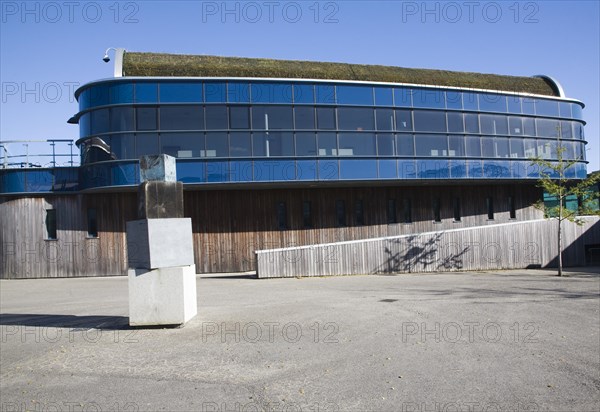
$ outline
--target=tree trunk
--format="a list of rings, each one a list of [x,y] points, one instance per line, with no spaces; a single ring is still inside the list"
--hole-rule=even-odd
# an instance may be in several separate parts
[[[562,276],[562,237],[561,228],[563,211],[562,202],[562,198],[559,198],[559,207],[558,230],[558,276]]]

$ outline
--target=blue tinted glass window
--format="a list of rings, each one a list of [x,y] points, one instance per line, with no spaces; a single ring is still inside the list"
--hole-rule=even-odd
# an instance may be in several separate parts
[[[318,161],[318,180],[339,180],[339,168],[337,160],[324,160],[322,159]]]
[[[302,133],[296,133],[295,136],[296,152],[296,156],[317,156],[316,134],[311,132],[304,132]]]
[[[385,87],[374,87],[375,97],[375,104],[378,106],[393,106],[393,89]]]
[[[84,137],[89,135],[90,133],[90,121],[91,113],[86,113],[80,117],[79,122],[80,133],[80,137]]]
[[[316,111],[317,113],[317,129],[331,130],[336,128],[335,123],[335,112],[333,108],[317,107]]]
[[[446,105],[448,109],[462,109],[462,93],[453,91],[446,91]]]
[[[158,85],[155,83],[137,83],[135,86],[135,103],[154,103],[158,102]]]
[[[554,101],[542,99],[536,100],[536,114],[544,116],[558,116],[559,112],[558,103]]]
[[[376,154],[376,150],[375,135],[371,133],[339,133],[339,145],[338,156],[372,156]]]
[[[469,178],[479,178],[483,177],[483,171],[482,162],[479,160],[470,160],[468,161],[467,162],[467,173]]]
[[[291,106],[253,106],[252,111],[252,129],[266,129],[270,130],[279,129],[293,129],[293,111]]]
[[[466,155],[469,157],[481,157],[481,148],[480,137],[478,136],[466,136],[465,140],[466,148]]]
[[[134,107],[112,107],[110,110],[110,119],[111,125],[110,127],[111,131],[134,131]]]
[[[413,131],[412,120],[412,112],[409,110],[396,110],[396,130],[402,132]]]
[[[82,111],[90,107],[90,89],[84,89],[80,94],[78,98],[79,106],[79,110]]]
[[[465,140],[464,136],[449,136],[449,156],[454,157],[461,157],[465,156]]]
[[[136,136],[136,157],[138,158],[145,155],[155,155],[160,153],[158,133],[137,133]]]
[[[297,160],[296,163],[296,180],[317,180],[317,160]]]
[[[442,159],[435,159],[430,160],[416,160],[417,174],[418,178],[425,179],[441,179],[449,177],[449,164],[448,160]]]
[[[536,127],[538,136],[545,137],[558,137],[560,126],[560,122],[556,120],[544,119],[536,119]]]
[[[336,133],[318,133],[317,139],[318,143],[318,156],[337,156],[337,137]]]
[[[417,156],[425,156],[429,157],[446,156],[448,155],[448,143],[446,135],[416,135],[415,139],[416,153]]]
[[[294,103],[299,104],[311,104],[315,102],[314,95],[314,86],[311,84],[296,84],[293,86],[294,96]]]
[[[250,102],[250,93],[249,84],[245,83],[231,82],[227,84],[227,96],[228,102],[233,103],[246,103]]]
[[[394,89],[394,102],[395,106],[400,107],[412,107],[412,89],[402,88]]]
[[[337,103],[340,104],[370,105],[373,105],[373,90],[371,87],[359,86],[337,86]]]
[[[507,138],[497,138],[495,139],[496,147],[496,156],[502,158],[509,157],[510,153],[509,144],[509,139]]]
[[[479,108],[481,111],[502,112],[506,112],[507,110],[506,97],[496,94],[479,94]]]
[[[386,179],[393,179],[397,178],[397,164],[396,160],[379,160],[378,162],[379,178]]]
[[[292,181],[296,179],[296,166],[294,161],[280,160],[262,160],[254,162],[254,181]]]
[[[110,101],[115,104],[122,103],[132,103],[133,101],[134,88],[133,84],[116,84],[111,86],[110,95]]]
[[[523,144],[524,140],[520,138],[511,138],[510,141],[510,157],[515,158],[521,158],[525,157],[524,150],[524,146]]]
[[[430,89],[417,89],[413,91],[413,106],[417,108],[445,108],[445,99],[444,92],[442,91]]]
[[[105,84],[101,84],[99,85],[93,86],[89,89],[90,101],[90,107],[100,106],[109,104],[109,86]]]
[[[219,182],[227,182],[229,178],[229,161],[210,161],[206,163],[206,171],[207,181],[216,183]]]
[[[450,177],[455,178],[466,178],[467,176],[467,170],[466,161],[464,160],[450,160],[449,164],[450,168]]]
[[[250,108],[247,106],[233,106],[233,105],[229,107],[230,121],[230,125],[231,129],[250,129]]]
[[[285,103],[292,104],[292,85],[283,83],[258,83],[251,85],[251,92],[252,102],[259,103]]]
[[[521,101],[520,97],[512,95],[508,96],[507,95],[508,112],[518,114],[522,113],[521,112]]]
[[[374,130],[374,110],[371,108],[362,108],[340,107],[337,109],[338,113],[338,128],[341,130],[355,130],[359,131],[368,130]]]
[[[416,168],[414,160],[398,160],[398,174],[399,178],[406,179],[416,178]]]
[[[511,116],[508,118],[509,124],[509,134],[520,136],[518,135],[523,135],[523,130],[522,117]]]
[[[535,99],[534,99],[530,97],[526,97],[522,98],[522,112],[525,114],[531,114],[531,115],[535,114]]]
[[[482,137],[481,140],[482,157],[494,157],[496,156],[495,149],[494,138],[490,137]]]
[[[447,112],[448,131],[452,133],[464,133],[464,117],[463,113],[453,112]]]
[[[377,179],[377,161],[374,159],[370,160],[356,159],[342,159],[340,162],[340,179]]]
[[[234,182],[248,182],[253,181],[253,161],[248,161],[236,160],[230,162],[229,167],[229,181]]]
[[[507,116],[491,115],[480,115],[481,132],[483,134],[493,135],[508,134]]]
[[[523,139],[525,157],[529,158],[533,158],[537,156],[537,143],[535,139]]]
[[[115,160],[132,159],[136,159],[135,150],[135,138],[133,134],[116,134],[111,136],[110,143],[111,157]]]
[[[268,133],[253,133],[253,144],[254,156],[264,156],[268,157],[279,156],[294,156],[294,140],[292,132],[270,132]]]
[[[250,157],[252,154],[252,147],[251,136],[249,132],[237,132],[233,133],[230,133],[229,140],[230,138],[230,144],[229,157]]]
[[[477,94],[473,93],[463,93],[463,106],[465,110],[470,110],[477,111],[478,109],[478,99]]]
[[[535,122],[533,118],[522,118],[523,124],[523,134],[529,136],[534,136],[536,135]]]
[[[397,134],[396,138],[397,156],[403,156],[410,157],[414,156],[414,136],[411,134]]]
[[[295,130],[310,130],[315,129],[315,110],[313,106],[298,106],[294,108],[295,126]]]
[[[219,83],[205,82],[204,87],[204,96],[205,102],[210,103],[222,103],[226,102],[226,85],[223,83]]]
[[[395,156],[395,138],[393,134],[389,133],[378,133],[377,136],[377,151],[379,156]]]
[[[415,131],[443,132],[447,131],[446,130],[446,119],[445,112],[440,111],[415,110],[413,114],[414,116],[414,123]]]
[[[559,108],[560,116],[563,117],[570,118],[572,117],[571,108],[571,104],[566,102],[559,102]]]
[[[562,138],[571,139],[573,138],[572,122],[568,121],[561,121],[560,124],[560,134]]]
[[[479,127],[479,118],[477,114],[471,113],[466,113],[464,114],[465,126],[465,132],[468,133],[478,133],[480,132]]]
[[[200,161],[193,162],[189,162],[177,161],[176,164],[177,179],[185,183],[200,183],[206,181],[206,170],[204,162]]]
[[[203,150],[205,149],[204,144],[204,133],[160,133],[160,141],[161,147],[160,152],[178,158],[183,158],[200,157]]]
[[[393,109],[381,109],[377,108],[376,111],[376,118],[377,130],[384,131],[389,131],[394,130],[394,113]]]
[[[576,119],[583,119],[582,114],[582,107],[578,104],[574,103],[572,104],[571,105],[572,113],[572,117]]]
[[[227,106],[205,106],[206,128],[208,130],[219,130],[228,129],[228,123]]]
[[[206,150],[204,154],[205,157],[228,157],[228,137],[227,133],[223,132],[211,132],[206,134]]]
[[[484,172],[484,177],[489,178],[507,178],[511,177],[510,162],[506,161],[495,161],[486,160],[484,163],[483,174]]]
[[[162,83],[160,86],[160,101],[169,103],[186,102],[202,102],[202,83],[178,83]]]
[[[204,114],[203,107],[198,105],[176,105],[172,106],[162,106],[160,109],[160,130],[200,130],[204,129]]]
[[[335,104],[336,100],[335,99],[335,87],[332,85],[316,85],[315,88],[316,98],[316,102],[322,104]]]
[[[573,122],[573,135],[575,139],[584,140],[584,131],[583,124],[582,124],[578,122]]]
[[[110,130],[109,115],[109,108],[103,109],[95,110],[91,112],[91,134],[95,134],[104,133],[108,132]]]

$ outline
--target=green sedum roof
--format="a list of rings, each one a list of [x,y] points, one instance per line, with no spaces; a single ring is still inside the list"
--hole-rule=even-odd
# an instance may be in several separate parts
[[[420,69],[372,65],[282,60],[255,58],[224,57],[200,55],[184,55],[153,53],[128,52],[124,53],[123,70],[124,76],[141,77],[248,77],[363,81],[418,84],[493,90],[554,96],[559,95],[551,83],[542,78],[499,75],[426,69]]]

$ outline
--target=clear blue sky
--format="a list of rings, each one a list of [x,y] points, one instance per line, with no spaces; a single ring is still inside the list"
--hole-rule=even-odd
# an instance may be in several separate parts
[[[123,47],[127,50],[344,62],[493,73],[524,76],[542,74],[553,76],[561,82],[568,96],[583,101],[588,145],[588,171],[600,169],[599,117],[600,111],[599,95],[600,13],[598,1],[473,1],[441,2],[403,1],[241,1],[81,1],[28,2],[1,0],[0,59],[2,90],[0,140],[63,138],[77,139],[79,128],[65,122],[78,109],[72,95],[73,86],[112,76],[112,62],[106,65],[101,59],[106,47]]]

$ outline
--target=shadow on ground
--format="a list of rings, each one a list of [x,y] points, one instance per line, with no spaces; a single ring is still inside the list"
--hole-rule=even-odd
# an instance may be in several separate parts
[[[8,314],[0,314],[0,325],[5,326],[22,326],[85,329],[115,330],[134,329],[129,326],[129,318],[122,316],[86,316],[64,315],[40,314]]]

